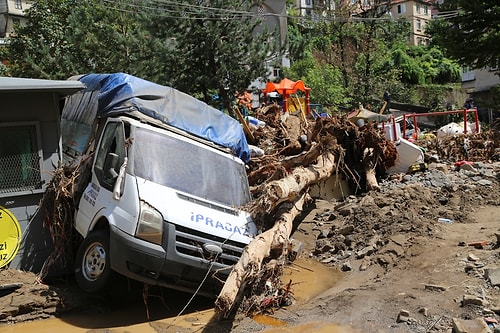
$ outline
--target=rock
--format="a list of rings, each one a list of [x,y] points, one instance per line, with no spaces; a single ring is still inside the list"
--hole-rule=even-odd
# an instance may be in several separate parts
[[[398,323],[402,322],[406,322],[410,319],[410,315],[409,311],[405,310],[401,310],[398,315],[397,320]]]
[[[468,262],[469,261],[471,261],[475,262],[479,260],[479,258],[473,254],[469,254],[467,257]]]
[[[375,205],[375,201],[373,197],[369,195],[362,197],[360,201],[359,200],[359,205],[362,206],[371,206]]]
[[[481,179],[477,181],[478,184],[484,186],[488,186],[492,185],[492,182],[489,180],[483,179]]]
[[[486,323],[482,318],[478,318],[471,320],[466,320],[457,318],[453,318],[453,332],[456,333],[491,333],[491,331]]]
[[[321,231],[317,237],[318,241],[320,239],[324,239],[328,237],[330,231],[328,230],[323,229],[322,231],[321,229]]]
[[[327,239],[321,239],[316,242],[314,253],[319,254],[325,253],[335,248],[334,247]]]
[[[375,248],[371,245],[364,248],[356,253],[356,257],[357,259],[361,259],[372,254],[375,250]]]
[[[345,262],[342,266],[342,271],[351,271],[352,269],[352,267],[349,261]]]
[[[351,215],[354,211],[355,207],[357,207],[357,205],[353,203],[348,203],[340,207],[337,207],[337,210],[340,215],[345,217]]]
[[[425,307],[421,308],[417,311],[422,314],[426,317],[429,315],[429,309]]]
[[[476,270],[476,266],[473,264],[467,264],[464,269],[465,272],[467,273],[472,272]]]
[[[493,269],[486,269],[485,274],[488,279],[493,286],[500,286],[500,268],[495,268]]]
[[[439,291],[446,291],[447,289],[446,287],[438,285],[429,284],[425,284],[424,287],[426,290]]]
[[[484,306],[488,305],[488,302],[485,300],[481,298],[469,295],[464,295],[462,300],[461,303],[462,306],[471,305],[475,305]]]
[[[337,259],[333,256],[331,256],[322,260],[319,261],[322,263],[327,264],[333,262],[337,261],[335,260]]]
[[[475,172],[477,172],[477,169],[471,164],[465,163],[460,166],[460,170]]]
[[[338,230],[337,229],[337,233],[345,236],[346,235],[352,234],[354,231],[354,226],[352,225],[348,225],[343,227]]]
[[[366,258],[365,257],[362,261],[362,262],[359,268],[360,271],[366,271],[370,265],[371,264],[370,260],[369,260]]]

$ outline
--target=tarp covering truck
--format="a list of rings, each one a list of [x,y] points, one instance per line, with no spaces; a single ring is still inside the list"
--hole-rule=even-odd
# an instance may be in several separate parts
[[[221,288],[224,278],[230,271],[230,266],[237,262],[244,248],[256,234],[256,228],[249,214],[240,208],[251,200],[245,166],[251,155],[241,125],[233,118],[197,99],[173,88],[160,85],[123,73],[110,74],[89,74],[70,78],[85,83],[86,88],[68,98],[64,108],[61,121],[64,159],[66,164],[88,164],[78,200],[74,226],[83,239],[77,251],[75,265],[75,279],[82,289],[89,292],[98,292],[107,287],[115,272],[145,283],[191,292],[201,287],[199,293],[214,296]]]

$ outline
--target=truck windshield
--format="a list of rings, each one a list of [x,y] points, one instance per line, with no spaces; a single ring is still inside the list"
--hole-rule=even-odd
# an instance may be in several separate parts
[[[241,206],[249,202],[250,198],[246,172],[242,163],[238,163],[233,159],[196,144],[142,128],[136,128],[133,140],[133,172],[137,176],[168,187],[205,199],[232,206]]]

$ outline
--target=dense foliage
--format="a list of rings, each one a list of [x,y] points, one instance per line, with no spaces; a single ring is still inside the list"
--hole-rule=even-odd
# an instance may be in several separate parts
[[[372,9],[366,10],[361,1],[353,2],[334,0],[335,5],[303,16],[295,10],[293,1],[287,1],[288,11],[287,45],[280,45],[277,31],[267,31],[258,10],[260,3],[248,0],[215,0],[208,2],[182,0],[173,2],[130,0],[39,0],[27,11],[28,25],[16,28],[17,36],[12,39],[7,57],[9,66],[0,70],[13,76],[58,79],[65,79],[73,75],[94,72],[124,72],[179,89],[217,106],[223,106],[229,111],[236,92],[246,89],[253,80],[266,78],[268,64],[281,65],[281,55],[286,51],[292,67],[283,69],[282,75],[294,80],[302,79],[311,90],[311,102],[330,106],[334,109],[355,107],[360,103],[377,108],[381,106],[383,93],[387,91],[400,102],[421,104],[443,97],[421,93],[422,91],[441,92],[449,89],[427,89],[427,87],[459,82],[461,69],[457,63],[447,58],[440,47],[408,47],[409,21],[395,20],[387,13],[392,1],[380,0],[372,1]],[[435,26],[456,22],[451,19],[440,21]],[[444,3],[461,5],[461,0],[448,0]],[[479,8],[485,8],[487,1],[480,1]],[[440,35],[436,33],[436,43],[442,42]],[[489,10],[495,12],[497,6],[490,5]],[[449,53],[453,49],[448,47],[444,50]]]
[[[433,44],[438,45],[445,49],[446,55],[455,59],[462,64],[471,66],[474,68],[482,68],[486,66],[491,66],[498,67],[498,60],[500,52],[500,36],[499,32],[500,22],[500,3],[495,0],[446,0],[439,6],[440,14],[438,19],[433,20],[426,30],[432,37]]]
[[[255,28],[260,25],[261,19],[256,13],[255,2],[247,0],[226,0],[210,1],[209,5],[200,5],[199,1],[189,0],[170,2],[123,0],[108,1],[96,0],[77,1],[73,0],[38,0],[27,12],[28,25],[17,28],[17,37],[13,38],[10,46],[9,65],[12,76],[57,79],[65,79],[73,75],[92,72],[124,72],[144,78],[160,84],[168,85],[208,101],[215,95],[221,96],[223,104],[230,105],[235,91],[245,89],[253,79],[267,76],[265,62],[268,57],[278,54],[279,48],[271,32],[261,29],[257,32]]]
[[[407,37],[410,32],[410,23],[405,20],[393,20],[388,11],[388,1],[373,1],[370,11],[363,7],[361,1],[351,5],[341,1],[335,1],[334,9],[325,9],[321,12],[313,13],[313,17],[322,19],[308,19],[297,16],[289,21],[289,47],[292,66],[286,73],[293,79],[301,79],[311,86],[313,98],[322,103],[337,105],[344,105],[349,108],[356,107],[358,103],[369,104],[378,109],[381,105],[384,91],[390,91],[391,95],[401,102],[421,104],[431,102],[422,100],[422,91],[426,85],[457,83],[460,78],[460,65],[444,57],[439,49],[420,46],[416,47],[407,47]],[[315,74],[315,68],[320,68],[324,74]]]

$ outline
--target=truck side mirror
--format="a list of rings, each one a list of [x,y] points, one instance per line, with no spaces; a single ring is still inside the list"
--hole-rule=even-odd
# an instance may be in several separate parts
[[[116,179],[118,176],[116,169],[118,166],[119,157],[118,154],[112,153],[108,153],[106,156],[104,163],[104,169],[105,177],[108,179]]]

